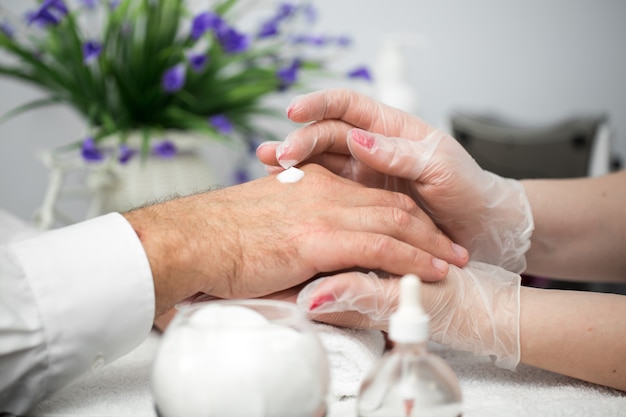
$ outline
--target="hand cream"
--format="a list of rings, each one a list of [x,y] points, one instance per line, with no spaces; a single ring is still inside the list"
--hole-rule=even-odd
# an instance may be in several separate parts
[[[300,181],[304,175],[304,171],[294,167],[291,167],[277,175],[278,180],[283,183],[294,183]]]

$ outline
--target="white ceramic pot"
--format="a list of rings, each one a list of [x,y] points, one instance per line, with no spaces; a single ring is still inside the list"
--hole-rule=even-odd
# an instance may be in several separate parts
[[[142,159],[138,154],[124,165],[112,160],[104,169],[94,170],[90,175],[89,181],[96,192],[100,214],[116,211],[121,212],[176,196],[182,196],[204,191],[216,186],[216,176],[200,151],[200,146],[211,139],[177,133],[170,133],[154,141],[167,139],[175,144],[177,151],[176,155],[170,158],[163,158],[152,154]],[[128,145],[134,149],[140,149],[141,139],[140,135],[132,135],[128,140]]]
[[[241,417],[321,417],[325,414],[329,380],[329,372],[325,351],[314,330],[301,311],[293,304],[281,301],[255,299],[210,301],[190,305],[180,310],[165,332],[155,360],[151,384],[156,407],[161,417],[193,417],[216,416]]]

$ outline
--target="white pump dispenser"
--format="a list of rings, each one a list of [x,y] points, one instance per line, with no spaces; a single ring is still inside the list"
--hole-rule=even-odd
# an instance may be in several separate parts
[[[422,416],[457,417],[462,414],[462,396],[456,375],[444,360],[428,352],[426,348],[428,337],[428,316],[424,311],[421,304],[420,280],[414,275],[407,275],[401,278],[400,287],[400,301],[398,309],[390,318],[389,337],[394,343],[392,350],[386,353],[362,383],[357,403],[358,417],[399,417]]]
[[[418,43],[417,39],[408,35],[396,35],[390,34],[385,36],[374,67],[375,97],[383,103],[400,109],[413,114],[417,114],[418,110],[417,96],[415,90],[411,84],[410,80],[408,63],[403,49],[408,45]]]

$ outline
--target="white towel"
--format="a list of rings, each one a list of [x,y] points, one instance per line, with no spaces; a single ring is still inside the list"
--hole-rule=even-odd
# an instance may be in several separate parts
[[[329,392],[333,400],[344,400],[348,397],[356,397],[362,381],[382,355],[384,351],[385,341],[382,332],[374,330],[362,330],[342,328],[315,322],[315,328],[320,339],[327,352],[330,371],[330,383]]]
[[[616,417],[626,415],[626,393],[588,383],[521,364],[515,372],[498,368],[487,358],[478,358],[469,353],[458,352],[434,344],[429,346],[431,351],[447,360],[459,378],[464,399],[464,417],[549,417],[553,416]],[[156,417],[149,386],[149,380],[152,363],[159,341],[157,334],[151,334],[144,344],[131,353],[96,373],[89,374],[51,399],[45,401],[29,415],[36,417],[73,417],[96,416],[121,417]],[[358,336],[344,329],[329,329],[319,326],[320,336],[330,348],[332,362],[340,361],[341,365],[333,374],[335,392],[354,393],[355,381],[366,374],[366,367],[371,366],[368,352],[382,352],[383,337],[379,332],[354,331]],[[328,417],[356,417],[356,396],[346,396],[341,399],[329,400]],[[369,345],[373,350],[364,347]]]
[[[519,364],[515,372],[499,368],[492,364],[488,357],[474,357],[471,353],[455,351],[449,348],[431,342],[428,347],[431,352],[445,359],[459,378],[464,401],[464,417],[504,416],[515,417],[540,416],[609,417],[626,416],[626,393],[613,389],[593,384],[527,365]]]

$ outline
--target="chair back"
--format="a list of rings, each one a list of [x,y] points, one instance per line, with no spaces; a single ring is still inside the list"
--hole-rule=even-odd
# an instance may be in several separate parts
[[[502,118],[460,112],[456,112],[451,117],[451,128],[453,136],[459,141],[483,168],[502,176],[512,178],[564,178],[589,176],[593,170],[594,153],[602,136],[608,132],[606,115],[593,115],[573,117],[541,126],[514,124]]]

